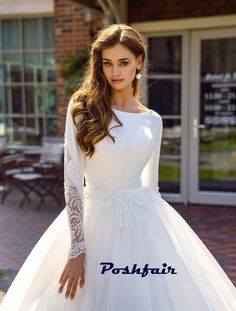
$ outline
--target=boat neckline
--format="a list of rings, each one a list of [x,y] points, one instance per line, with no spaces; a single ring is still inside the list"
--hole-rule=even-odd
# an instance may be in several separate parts
[[[133,115],[145,115],[150,113],[154,110],[150,109],[148,110],[150,111],[140,112],[131,112],[119,110],[113,107],[110,108],[121,113],[123,113]]]

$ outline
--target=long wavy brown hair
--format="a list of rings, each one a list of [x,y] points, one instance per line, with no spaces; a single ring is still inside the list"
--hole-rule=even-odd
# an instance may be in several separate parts
[[[111,88],[106,79],[103,73],[102,66],[102,49],[112,47],[116,44],[120,43],[130,50],[136,57],[142,55],[142,64],[144,64],[146,53],[146,48],[143,37],[137,30],[125,24],[113,24],[101,30],[97,35],[91,47],[90,54],[90,58],[87,65],[83,79],[80,84],[78,90],[69,98],[74,100],[74,104],[71,113],[75,124],[77,128],[77,141],[85,155],[91,158],[95,150],[95,144],[107,136],[111,138],[115,143],[115,139],[109,132],[109,124],[113,116],[118,123],[116,126],[123,126],[122,122],[117,117],[111,108],[110,100],[111,98]],[[138,101],[140,93],[139,82],[135,77],[132,83],[133,89],[133,95]],[[141,71],[144,70],[142,66]],[[75,119],[79,120],[77,123]]]

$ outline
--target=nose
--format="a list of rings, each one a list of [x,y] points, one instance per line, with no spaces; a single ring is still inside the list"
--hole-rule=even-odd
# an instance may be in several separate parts
[[[112,69],[112,76],[119,76],[120,74],[120,70],[118,66],[113,66]]]

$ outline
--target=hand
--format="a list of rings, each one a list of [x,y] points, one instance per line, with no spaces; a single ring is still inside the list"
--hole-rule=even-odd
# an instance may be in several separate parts
[[[74,298],[78,283],[78,281],[81,288],[83,287],[84,283],[84,266],[83,266],[85,255],[84,253],[83,253],[74,258],[69,259],[64,269],[59,281],[61,284],[59,289],[58,292],[61,293],[64,287],[66,282],[68,281],[65,297],[66,299],[70,294],[70,299]]]

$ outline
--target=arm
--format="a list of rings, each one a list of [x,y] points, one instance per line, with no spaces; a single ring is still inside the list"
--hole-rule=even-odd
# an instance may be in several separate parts
[[[156,132],[154,138],[155,140],[153,150],[151,155],[148,161],[143,170],[142,175],[142,179],[143,185],[148,187],[152,189],[153,191],[158,192],[159,192],[159,187],[158,183],[159,177],[159,164],[160,152],[162,135],[163,127],[163,123],[161,117],[159,116],[157,120],[157,127]]]
[[[70,101],[67,109],[65,130],[64,139],[64,191],[66,207],[68,218],[69,225],[70,229],[71,243],[68,259],[75,258],[80,254],[85,252],[85,248],[83,226],[83,216],[84,196],[83,192],[84,182],[84,155],[79,145],[76,140],[76,133],[77,129],[73,122],[73,119],[70,112],[74,101]]]

